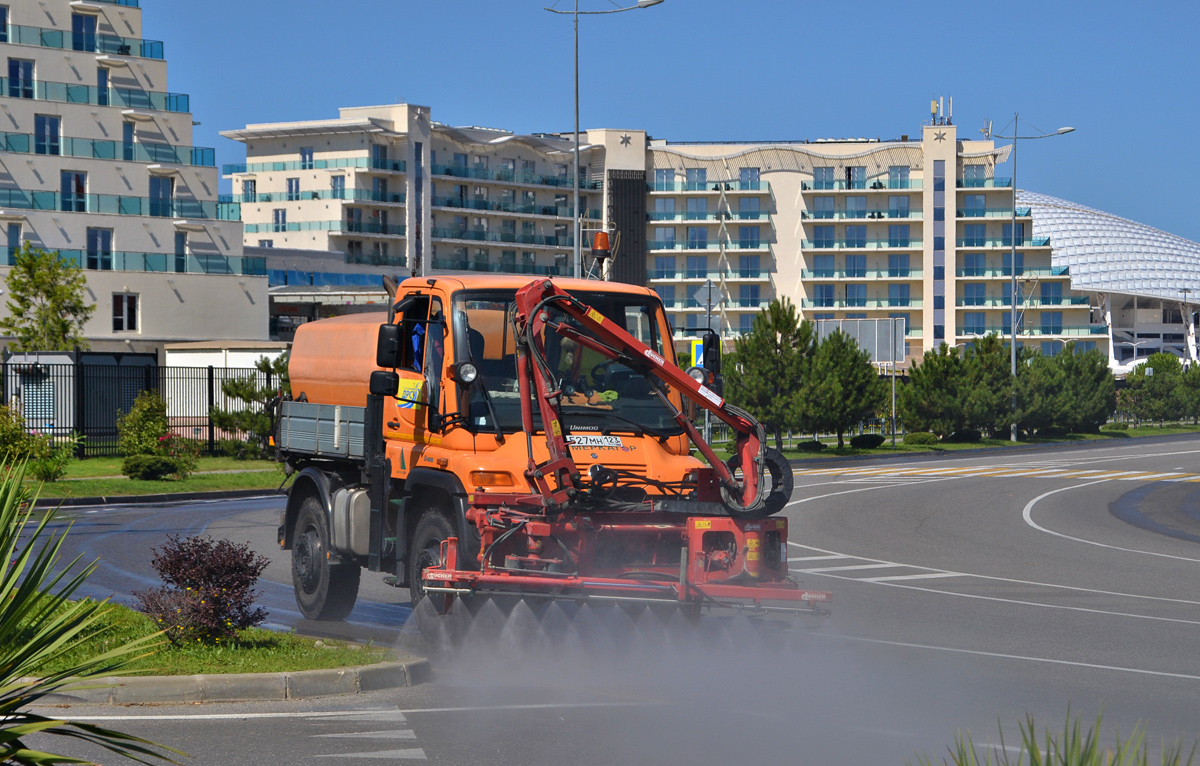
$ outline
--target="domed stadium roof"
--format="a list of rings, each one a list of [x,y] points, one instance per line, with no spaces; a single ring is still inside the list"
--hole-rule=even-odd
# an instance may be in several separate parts
[[[1179,301],[1182,287],[1200,298],[1200,244],[1133,221],[1071,202],[1041,194],[1017,190],[1017,205],[1032,207],[1033,237],[1049,237],[1052,250],[1052,262],[1055,267],[1069,267],[1072,289],[1162,298]]]

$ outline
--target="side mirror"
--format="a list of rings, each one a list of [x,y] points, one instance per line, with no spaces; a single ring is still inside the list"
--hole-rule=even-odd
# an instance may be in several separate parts
[[[387,371],[373,371],[370,377],[369,384],[370,394],[374,396],[393,397],[398,394],[400,382],[398,373]]]
[[[702,366],[715,377],[721,375],[721,336],[715,333],[706,333],[703,337],[703,362]]]
[[[377,342],[376,365],[381,368],[392,369],[400,366],[401,356],[401,329],[399,325],[393,324],[380,325]]]

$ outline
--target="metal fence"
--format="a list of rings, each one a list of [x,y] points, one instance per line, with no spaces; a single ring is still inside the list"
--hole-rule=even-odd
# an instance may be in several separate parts
[[[270,387],[273,383],[271,375],[252,368],[168,367],[155,365],[71,364],[46,364],[5,361],[2,380],[4,401],[23,415],[27,429],[65,440],[73,435],[84,436],[78,457],[109,456],[118,454],[117,416],[129,411],[137,397],[145,391],[156,391],[166,402],[171,431],[178,436],[199,442],[203,451],[215,454],[221,439],[240,438],[242,434],[226,433],[216,429],[209,415],[214,407],[226,410],[243,409],[250,405],[223,395],[222,382],[251,378],[261,387]]]

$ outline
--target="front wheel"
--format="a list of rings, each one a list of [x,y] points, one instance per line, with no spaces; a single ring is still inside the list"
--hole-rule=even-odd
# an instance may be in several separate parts
[[[412,604],[414,609],[425,595],[423,572],[428,568],[441,566],[443,562],[441,550],[442,543],[456,535],[449,520],[441,513],[435,510],[428,510],[418,521],[412,540],[408,576]]]
[[[336,621],[345,619],[353,609],[358,595],[361,569],[355,564],[331,563],[330,538],[323,505],[317,497],[310,496],[303,501],[298,515],[292,546],[292,562],[293,582],[296,600],[301,612],[306,619],[321,621]]]

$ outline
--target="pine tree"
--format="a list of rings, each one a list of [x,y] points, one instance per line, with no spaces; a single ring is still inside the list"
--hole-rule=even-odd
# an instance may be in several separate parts
[[[1192,363],[1180,377],[1176,385],[1175,392],[1176,405],[1181,417],[1192,419],[1193,423],[1200,421],[1200,364]]]
[[[1062,371],[1062,401],[1056,424],[1072,433],[1095,433],[1108,419],[1116,408],[1115,380],[1109,367],[1106,355],[1095,349],[1077,353],[1075,343],[1070,343],[1055,359]],[[1196,391],[1200,394],[1200,376],[1194,376],[1197,386]],[[1198,410],[1189,408],[1188,413]]]
[[[1016,387],[1017,411],[1017,422],[1022,429],[1030,433],[1059,425],[1067,404],[1064,392],[1064,368],[1054,357],[1033,353],[1019,365]]]
[[[258,450],[266,449],[271,432],[271,417],[265,406],[281,391],[285,393],[290,392],[290,382],[287,376],[287,355],[281,355],[274,360],[261,356],[254,366],[257,370],[270,376],[272,385],[260,387],[257,377],[251,376],[221,382],[221,390],[226,397],[245,403],[246,407],[236,410],[223,410],[214,407],[210,414],[214,427],[226,432],[246,434],[247,445]]]
[[[927,351],[920,363],[911,369],[909,384],[900,392],[900,410],[906,427],[913,430],[927,430],[943,437],[964,429],[968,422],[964,403],[970,383],[965,365],[957,350],[943,343],[937,350]]]
[[[795,306],[785,297],[774,301],[755,318],[751,331],[739,339],[725,366],[726,394],[730,401],[748,411],[775,435],[777,449],[783,449],[782,433],[785,429],[806,429],[801,388],[814,348],[814,332],[810,322],[800,320]]]
[[[991,334],[976,341],[963,354],[964,372],[966,380],[963,392],[963,403],[967,428],[988,432],[993,437],[1007,431],[1012,421],[1012,382],[1010,349],[998,334]]]
[[[14,338],[9,348],[16,352],[67,351],[75,348],[86,349],[90,346],[83,333],[84,326],[96,309],[85,301],[86,279],[81,269],[63,261],[58,252],[47,252],[26,242],[14,255],[14,262],[6,280],[9,297],[7,304],[9,316],[0,321],[0,329]]]
[[[825,338],[818,346],[811,365],[811,370],[803,390],[804,405],[810,422],[815,429],[836,431],[839,449],[844,446],[844,433],[851,426],[874,415],[883,405],[885,393],[877,372],[870,362],[870,354],[848,335],[838,330]]]
[[[1180,417],[1183,413],[1180,408],[1180,401],[1174,390],[1183,375],[1183,368],[1178,358],[1171,354],[1161,352],[1152,355],[1127,376],[1127,389],[1130,393],[1123,397],[1125,405],[1137,421],[1163,421]]]

